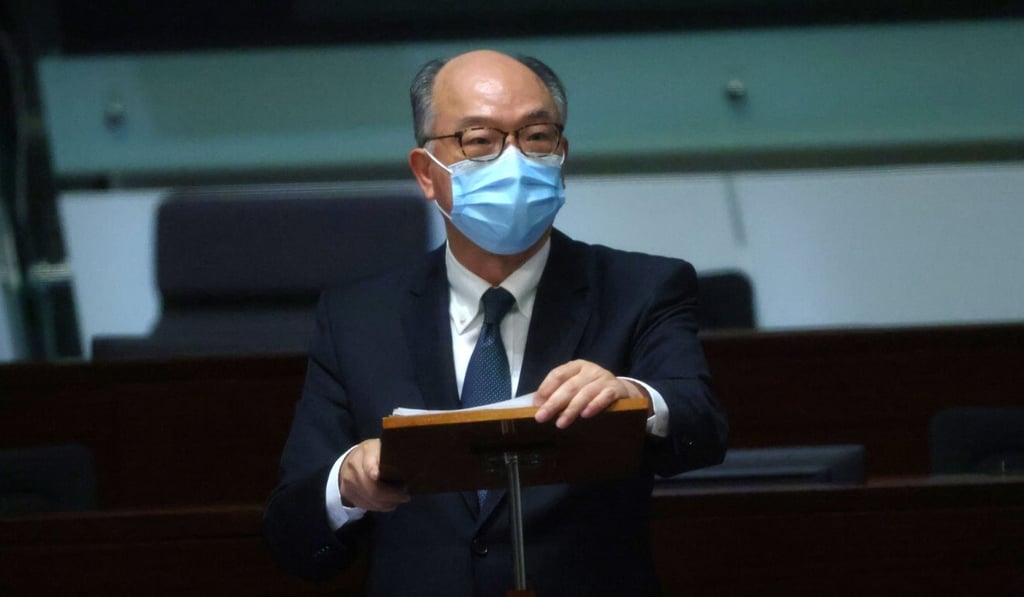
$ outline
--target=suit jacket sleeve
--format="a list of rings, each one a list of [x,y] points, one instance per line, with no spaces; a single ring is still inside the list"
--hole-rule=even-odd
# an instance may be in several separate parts
[[[710,375],[697,334],[696,311],[698,296],[696,275],[690,263],[673,261],[667,275],[655,277],[657,283],[646,295],[650,298],[640,311],[634,335],[628,376],[645,381],[661,393],[669,407],[669,433],[665,439],[650,437],[648,455],[655,473],[665,476],[720,463],[724,457],[728,431],[725,414],[712,392]]]
[[[698,291],[694,266],[682,260],[621,251],[574,241],[555,230],[550,256],[538,287],[518,393],[535,391],[552,367],[576,358],[594,362],[616,375],[634,378],[649,384],[662,395],[669,409],[669,431],[667,439],[648,438],[647,462],[653,472],[665,476],[722,462],[728,429],[725,416],[712,391],[710,375],[697,334],[696,314]]]
[[[325,494],[328,474],[335,460],[357,442],[346,391],[338,374],[338,364],[330,333],[329,294],[324,294],[317,308],[318,333],[311,348],[304,390],[296,409],[290,434],[282,456],[280,483],[269,498],[264,517],[264,534],[275,560],[287,573],[311,579],[327,579],[350,564],[356,553],[355,527],[347,525],[335,533],[330,530],[326,511]]]

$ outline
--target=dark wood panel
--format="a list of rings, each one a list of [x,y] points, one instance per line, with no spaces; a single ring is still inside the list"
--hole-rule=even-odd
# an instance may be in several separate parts
[[[289,356],[94,363],[6,365],[0,368],[0,448],[79,441],[93,449],[95,455],[101,508],[114,508],[252,502],[266,498],[276,481],[279,458],[304,378],[305,358]]]
[[[861,487],[765,490],[755,488],[720,493],[661,495],[656,498],[652,529],[657,568],[668,594],[713,595],[783,594],[844,595],[970,594],[1009,595],[1024,584],[1024,477],[895,481]]]
[[[660,491],[653,498],[652,536],[656,565],[666,595],[842,594],[861,595],[952,594],[1009,595],[1024,584],[1024,477],[892,481],[857,487],[736,488],[712,492]],[[272,595],[359,594],[368,568],[365,559],[328,584],[310,584],[283,576],[270,561],[259,534],[261,507],[254,505],[36,516],[0,521],[0,593],[7,595],[212,594],[249,594]]]
[[[260,536],[261,508],[255,505],[153,511],[116,511],[75,515],[61,514],[0,520],[0,595],[116,595],[120,594],[173,595],[196,594],[223,595],[287,595],[360,594],[367,563],[361,560],[350,573],[323,584],[314,584],[287,577],[276,569]]]
[[[114,508],[262,502],[276,481],[278,461],[304,377],[305,359],[300,355],[50,364],[9,364],[0,366],[0,448],[78,441],[90,447],[96,456],[101,508]],[[928,471],[927,421],[939,410],[955,405],[1024,406],[1024,324],[887,330],[838,330],[777,333],[711,334],[702,337],[719,395],[729,415],[732,447],[752,447],[850,443],[865,444],[868,476],[923,475]]]
[[[866,446],[866,466],[869,477],[928,473],[928,423],[934,414],[952,406],[1024,406],[1024,325],[995,325],[991,326],[957,326],[911,329],[831,330],[782,333],[704,336],[703,341],[718,393],[729,415],[733,447],[755,447],[791,444],[858,443]]]

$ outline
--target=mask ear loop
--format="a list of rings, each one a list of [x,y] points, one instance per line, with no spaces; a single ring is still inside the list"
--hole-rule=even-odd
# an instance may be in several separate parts
[[[557,165],[560,169],[563,166],[564,162],[566,156],[564,152],[558,157],[560,158]],[[549,156],[544,156],[547,157],[551,157]]]
[[[434,161],[437,165],[443,169],[451,175],[453,173],[452,169],[442,163],[428,150],[424,147],[424,151],[432,161]]]
[[[426,154],[439,166],[447,172],[450,176],[454,176],[459,173],[466,174],[476,170],[484,168],[498,160],[483,162],[474,161],[467,158],[455,163],[451,166],[446,166],[442,163],[427,149],[423,148]]]
[[[453,174],[451,169],[443,164],[428,150],[424,147],[424,151],[432,161],[451,175]],[[432,202],[445,219],[451,221],[451,217],[441,206],[438,201],[432,199]]]
[[[450,214],[445,211],[435,199],[433,202],[436,208],[441,214],[445,219],[454,224]]]
[[[424,151],[432,161],[451,175],[455,175],[455,169],[445,165],[438,160],[426,147],[422,147]],[[497,159],[485,162],[474,161],[466,159],[455,163],[460,164],[468,162],[475,168],[482,168],[497,161],[503,157],[505,152],[503,152]],[[531,157],[522,152],[521,148],[515,147],[515,150],[525,159],[538,162],[543,164],[545,158],[550,158],[552,154],[538,158]],[[566,154],[564,150],[559,156],[557,167],[561,168],[564,164]],[[507,146],[504,151],[508,151],[512,146]]]
[[[545,162],[557,154],[558,156],[558,163],[555,165],[560,168],[563,166],[567,153],[555,154],[554,153],[539,157],[532,157],[525,154],[517,148],[521,156],[530,161],[549,166],[554,165],[552,164]]]

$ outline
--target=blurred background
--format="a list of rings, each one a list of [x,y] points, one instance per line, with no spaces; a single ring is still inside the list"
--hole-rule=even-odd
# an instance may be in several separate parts
[[[703,275],[730,272],[749,282],[753,326],[766,330],[1019,321],[1024,317],[1024,4],[1018,1],[630,0],[387,2],[293,0],[153,3],[124,0],[2,0],[0,21],[0,361],[89,359],[97,337],[144,337],[152,333],[192,272],[213,262],[206,250],[222,238],[206,217],[165,228],[211,232],[161,244],[161,207],[172,201],[289,201],[418,196],[404,162],[413,142],[407,87],[421,63],[481,46],[538,56],[559,72],[569,92],[567,203],[555,225],[580,240],[689,259]],[[276,258],[291,254],[305,269],[336,258],[330,245],[302,252],[286,236],[262,238],[257,221],[235,250],[225,278],[256,262],[255,273],[294,269]],[[424,250],[444,238],[434,211],[423,211],[423,231],[393,232]],[[386,227],[370,240],[391,243]],[[336,254],[359,252],[339,242]]]

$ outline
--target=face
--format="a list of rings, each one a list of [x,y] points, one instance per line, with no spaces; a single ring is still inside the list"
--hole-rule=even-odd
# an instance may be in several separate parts
[[[433,135],[448,135],[472,126],[492,127],[507,131],[513,131],[530,124],[542,122],[560,122],[555,103],[544,84],[529,68],[508,56],[490,51],[481,51],[465,54],[453,59],[442,68],[434,82],[434,112]],[[450,175],[431,160],[420,147],[410,152],[410,166],[427,199],[436,200],[445,211],[450,212],[452,207]],[[431,141],[427,147],[438,160],[448,165],[465,159],[455,138]]]

